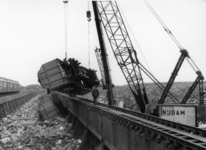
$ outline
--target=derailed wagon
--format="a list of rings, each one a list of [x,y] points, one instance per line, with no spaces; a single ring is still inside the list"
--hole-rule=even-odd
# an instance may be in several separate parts
[[[93,86],[98,85],[100,83],[97,77],[96,72],[95,70],[85,68],[85,67],[81,66],[79,62],[73,58],[71,58],[67,60],[65,58],[62,62],[60,59],[55,59],[42,65],[39,71],[38,72],[38,80],[42,87],[47,89],[51,91],[57,91],[67,93],[71,95],[84,95],[92,91]]]

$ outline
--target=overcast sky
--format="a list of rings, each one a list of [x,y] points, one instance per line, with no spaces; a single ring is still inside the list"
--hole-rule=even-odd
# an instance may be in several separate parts
[[[64,59],[65,55],[65,51],[64,47],[65,43],[64,36],[65,36],[64,23],[64,3],[60,0],[0,0],[0,76],[18,81],[24,86],[31,84],[37,84],[37,73],[41,66],[43,64],[56,58]],[[152,72],[157,79],[162,82],[168,81],[171,74],[180,55],[179,49],[174,43],[148,8],[143,1],[136,1],[119,1],[118,3],[132,31],[129,31],[134,46],[137,51],[138,57],[144,66],[148,68],[139,49],[138,48],[132,34],[133,33],[150,67]],[[157,13],[184,48],[188,50],[190,55],[196,63],[202,72],[205,77],[206,75],[206,11],[206,2],[202,1],[195,2],[193,1],[175,1],[171,0],[163,1],[154,1],[149,1]],[[68,4],[68,57],[76,58],[81,62],[83,66],[88,67],[89,54],[88,45],[88,37],[90,40],[90,67],[98,71],[99,79],[100,75],[94,51],[94,47],[99,47],[94,19],[94,15],[92,13],[92,20],[89,24],[90,28],[90,36],[88,36],[88,26],[86,15],[88,8],[88,2],[84,0],[70,0]],[[106,41],[111,69],[112,78],[115,85],[120,85],[127,84],[116,61],[113,55],[110,47],[108,41]],[[197,76],[185,60],[176,81],[194,81]],[[144,82],[151,82],[148,78],[144,76]],[[92,5],[90,4],[90,9],[92,12]]]

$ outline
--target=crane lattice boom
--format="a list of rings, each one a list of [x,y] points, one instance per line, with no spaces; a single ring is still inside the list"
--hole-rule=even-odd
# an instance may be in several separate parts
[[[141,112],[145,112],[145,106],[148,102],[142,77],[139,66],[139,62],[136,55],[136,51],[135,51],[130,38],[123,20],[118,7],[117,3],[112,1],[98,1],[97,4],[98,9],[99,17],[100,18],[104,28],[110,44],[116,59],[123,73],[132,92],[141,111]]]

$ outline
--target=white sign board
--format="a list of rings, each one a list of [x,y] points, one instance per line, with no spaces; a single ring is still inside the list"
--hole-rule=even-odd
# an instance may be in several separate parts
[[[123,108],[124,108],[124,101],[119,101],[118,106],[118,107]]]
[[[196,126],[196,120],[195,111],[195,107],[191,106],[160,106],[160,113],[159,113],[161,118],[172,121],[188,125],[192,126]]]

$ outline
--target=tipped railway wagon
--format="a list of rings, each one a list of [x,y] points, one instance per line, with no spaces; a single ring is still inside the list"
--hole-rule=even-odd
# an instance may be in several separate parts
[[[81,62],[80,64],[76,59],[71,58],[67,60],[65,58],[62,62],[60,59],[55,59],[42,65],[38,73],[38,80],[42,87],[47,89],[51,91],[58,91],[66,93],[73,95],[84,95],[92,91],[93,86],[98,85],[100,83],[97,77],[96,72],[95,70],[85,68],[85,67],[80,66]]]
[[[10,93],[19,92],[20,88],[20,85],[18,81],[16,81],[8,79],[1,77],[0,78],[0,94],[6,93]]]

